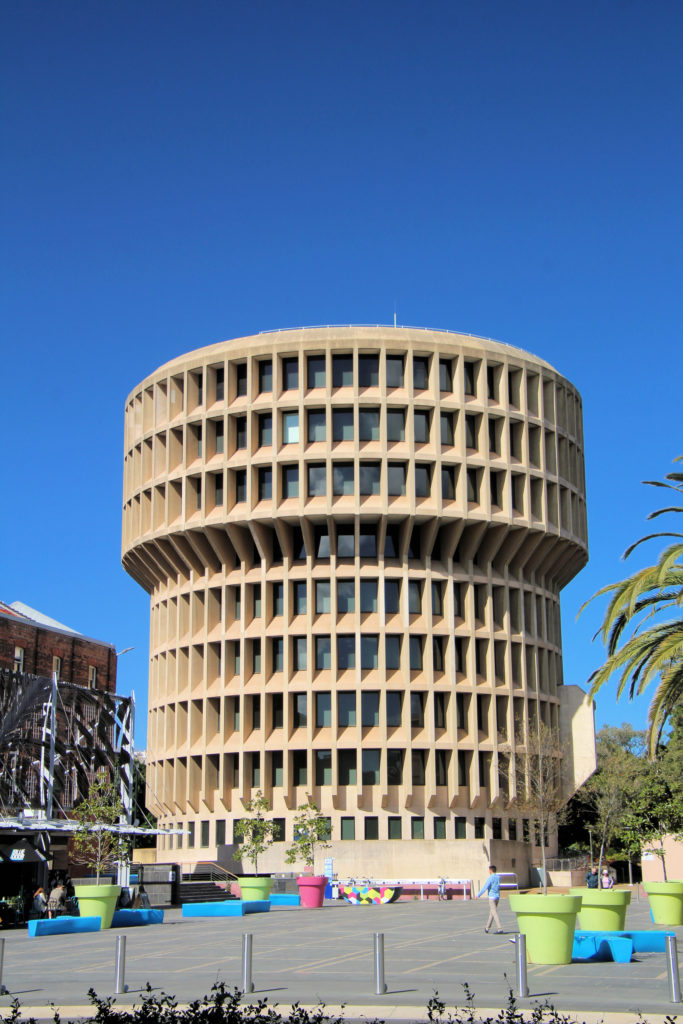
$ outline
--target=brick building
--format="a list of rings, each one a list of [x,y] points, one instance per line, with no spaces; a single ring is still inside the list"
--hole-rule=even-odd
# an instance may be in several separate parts
[[[56,670],[58,679],[78,685],[111,693],[116,691],[116,653],[113,645],[87,637],[17,601],[8,605],[0,601],[0,668],[50,678]]]

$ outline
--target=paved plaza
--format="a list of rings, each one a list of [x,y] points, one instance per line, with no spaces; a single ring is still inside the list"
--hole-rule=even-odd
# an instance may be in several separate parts
[[[87,992],[92,986],[101,997],[113,994],[116,935],[127,935],[126,980],[130,990],[116,999],[123,1005],[138,1002],[147,983],[185,1003],[208,992],[218,980],[235,987],[240,985],[242,934],[252,933],[254,996],[282,1005],[326,1003],[330,1008],[345,1004],[349,1018],[365,1014],[402,1019],[424,1019],[427,1002],[436,990],[449,1007],[463,1004],[463,983],[468,982],[479,1008],[499,1008],[505,1004],[509,989],[515,985],[515,918],[504,899],[499,907],[505,935],[485,934],[483,928],[488,910],[486,899],[475,902],[407,902],[381,906],[353,906],[343,903],[327,903],[323,909],[277,908],[266,914],[219,919],[183,919],[178,909],[167,911],[164,925],[31,939],[24,930],[2,932],[5,942],[3,981],[10,993],[0,997],[3,1012],[17,996],[24,1015],[46,1016],[51,1002],[70,1014],[89,1012]],[[670,1004],[664,954],[640,954],[631,964],[601,963],[556,967],[528,966],[529,999],[521,1005],[547,1001],[564,1011],[627,1012],[629,1021],[641,1010],[649,1019],[683,1010]],[[375,996],[372,936],[377,932],[384,933],[387,994]],[[627,928],[652,928],[647,900],[634,902],[629,909]],[[677,929],[679,945],[683,951],[683,929]]]

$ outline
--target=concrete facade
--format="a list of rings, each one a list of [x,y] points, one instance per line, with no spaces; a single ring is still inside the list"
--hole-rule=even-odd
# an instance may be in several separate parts
[[[282,869],[297,806],[312,798],[330,819],[335,867],[342,875],[442,874],[481,878],[493,850],[509,871],[528,858],[533,829],[515,808],[516,762],[538,720],[560,734],[572,752],[564,771],[568,795],[592,770],[593,709],[578,689],[563,687],[559,594],[587,561],[581,401],[575,389],[548,364],[516,348],[465,335],[405,328],[345,327],[275,332],[209,346],[175,359],[145,379],[126,400],[122,564],[151,595],[148,759],[148,804],[163,824],[189,828],[183,847],[160,845],[158,856],[187,863],[215,859],[255,790],[265,792],[284,833],[263,860],[263,869]]]

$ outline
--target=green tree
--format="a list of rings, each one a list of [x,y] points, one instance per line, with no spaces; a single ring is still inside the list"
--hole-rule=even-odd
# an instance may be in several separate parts
[[[307,867],[313,870],[315,861],[315,854],[317,849],[324,849],[329,847],[330,825],[328,818],[322,814],[315,803],[309,802],[298,807],[299,814],[294,818],[293,844],[288,850],[286,856],[286,863],[292,864],[302,860]]]
[[[619,674],[617,696],[621,697],[627,688],[630,699],[641,694],[658,676],[659,680],[649,711],[648,743],[651,757],[655,752],[668,719],[683,700],[683,616],[680,611],[683,604],[683,534],[669,531],[648,534],[629,547],[622,557],[627,558],[642,544],[649,540],[667,538],[675,542],[666,547],[655,564],[642,569],[620,582],[604,586],[583,606],[606,594],[611,595],[599,634],[607,650],[607,660],[590,678],[592,697],[614,674]],[[671,472],[661,481],[643,481],[649,485],[666,489],[683,496],[683,473]],[[648,519],[652,520],[666,514],[683,512],[681,505],[670,505],[650,513]],[[672,620],[651,622],[653,618],[674,611],[678,613]],[[683,460],[680,455],[675,462]]]
[[[252,799],[245,804],[245,809],[252,817],[243,818],[236,823],[234,831],[236,836],[242,839],[241,848],[241,859],[251,861],[254,867],[254,873],[258,875],[258,858],[272,844],[279,834],[279,827],[274,821],[266,819],[264,815],[270,810],[270,805],[268,800],[259,789]]]
[[[680,792],[680,777],[677,781],[670,777],[666,754],[664,753],[652,760],[643,759],[633,795],[630,800],[628,810],[621,821],[621,833],[624,844],[630,852],[649,846],[662,862],[663,876],[667,880],[664,840],[667,835],[682,836],[683,832],[683,803]]]
[[[626,724],[619,727],[607,726],[600,730],[597,739],[597,770],[581,789],[581,800],[585,808],[591,811],[591,821],[599,843],[598,866],[599,874],[612,843],[620,833],[628,810],[630,798],[633,792],[633,779],[639,774],[644,746],[644,734],[637,732]]]
[[[95,870],[98,885],[102,870],[118,862],[126,862],[129,858],[130,846],[128,836],[117,831],[123,814],[123,805],[119,797],[117,787],[104,776],[101,776],[90,786],[88,796],[74,808],[74,817],[78,824],[78,828],[73,837],[73,855],[76,862],[88,865]]]

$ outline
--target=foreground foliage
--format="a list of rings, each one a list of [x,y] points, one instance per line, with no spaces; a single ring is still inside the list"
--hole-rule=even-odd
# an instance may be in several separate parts
[[[289,1007],[270,1006],[264,999],[251,1003],[242,1003],[242,993],[237,989],[230,989],[223,983],[216,983],[209,994],[181,1008],[173,997],[162,993],[156,996],[149,985],[141,1003],[130,1008],[118,1007],[112,997],[101,998],[91,989],[88,996],[96,1011],[88,1020],[101,1024],[345,1024],[348,1018],[344,1015],[327,1015],[324,1003],[310,1010],[296,1003]],[[483,1016],[474,1006],[474,995],[465,983],[463,1006],[448,1010],[437,991],[428,1003],[426,1016],[431,1024],[537,1024],[582,1024],[581,1019],[557,1011],[549,1004],[536,1004],[530,1009],[519,1008],[511,990],[506,1004],[495,1016]],[[24,1018],[21,1013],[19,1001],[14,999],[9,1015],[3,1019],[9,1024],[37,1024],[36,1018]],[[54,1007],[52,1018],[54,1024],[81,1024],[77,1021],[66,1021]],[[366,1024],[384,1024],[382,1018],[364,1018]],[[647,1024],[646,1018],[634,1013],[634,1024]],[[675,1024],[676,1016],[667,1016],[666,1021]]]
[[[616,695],[620,698],[627,688],[630,699],[640,695],[658,676],[659,680],[649,711],[648,741],[651,755],[655,752],[668,718],[683,701],[683,543],[683,533],[662,530],[641,538],[627,549],[623,557],[628,558],[641,544],[653,539],[667,539],[675,541],[666,547],[655,564],[641,569],[621,582],[610,584],[600,589],[586,604],[603,595],[611,595],[599,634],[606,647],[608,656],[604,664],[590,676],[591,697],[614,675],[620,676]],[[683,496],[683,472],[671,472],[661,481],[643,481],[648,485],[664,488],[676,494],[676,500]],[[670,505],[653,512],[647,517],[651,520],[670,513],[683,513],[683,505]],[[676,612],[674,619],[660,622],[660,615]],[[683,455],[673,461],[683,461]]]

